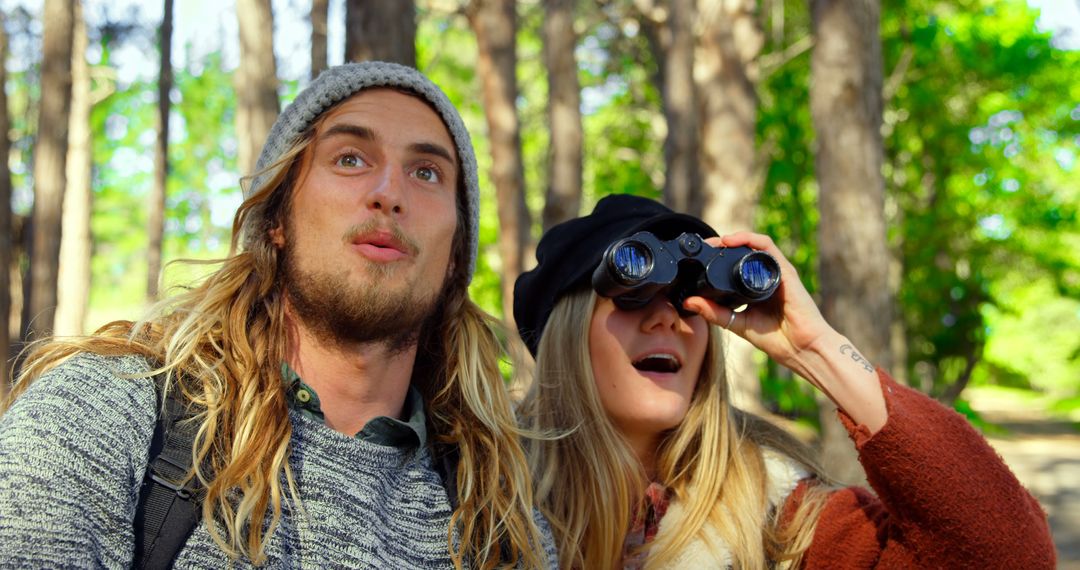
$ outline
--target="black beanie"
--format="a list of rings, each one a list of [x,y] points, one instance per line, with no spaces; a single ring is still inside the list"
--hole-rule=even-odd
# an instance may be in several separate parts
[[[626,194],[608,195],[598,202],[591,214],[564,222],[549,229],[540,240],[536,252],[537,264],[535,268],[519,276],[515,282],[513,311],[518,331],[531,353],[535,356],[544,327],[558,299],[564,294],[587,283],[607,247],[613,242],[643,230],[651,231],[663,240],[672,239],[684,232],[696,232],[704,239],[718,235],[714,229],[704,222],[692,216],[676,213],[654,200]]]

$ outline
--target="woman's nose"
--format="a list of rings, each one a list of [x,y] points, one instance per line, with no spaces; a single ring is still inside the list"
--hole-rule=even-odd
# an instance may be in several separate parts
[[[644,307],[645,316],[642,322],[642,329],[646,332],[662,328],[674,329],[680,317],[676,309],[669,298],[663,295],[658,295]]]

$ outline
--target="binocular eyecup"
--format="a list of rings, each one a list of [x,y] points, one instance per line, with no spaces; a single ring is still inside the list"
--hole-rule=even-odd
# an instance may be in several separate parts
[[[687,232],[665,242],[646,230],[611,243],[592,275],[592,285],[597,294],[612,299],[619,309],[634,310],[645,306],[658,294],[665,294],[682,315],[686,313],[681,304],[690,296],[699,295],[731,308],[767,300],[780,284],[780,268],[777,260],[767,253],[744,246],[729,248],[716,248],[708,244],[696,233]]]

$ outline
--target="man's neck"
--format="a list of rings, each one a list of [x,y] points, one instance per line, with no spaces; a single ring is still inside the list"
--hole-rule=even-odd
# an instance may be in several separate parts
[[[415,360],[416,346],[395,350],[384,344],[369,344],[346,346],[322,342],[300,323],[294,322],[289,335],[288,365],[317,393],[326,424],[334,430],[350,436],[356,435],[371,419],[379,416],[400,417],[406,397]]]

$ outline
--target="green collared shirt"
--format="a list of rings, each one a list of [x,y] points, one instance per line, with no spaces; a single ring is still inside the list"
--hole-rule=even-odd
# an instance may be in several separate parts
[[[426,419],[422,395],[410,384],[402,410],[402,420],[386,416],[379,416],[370,420],[354,437],[380,445],[395,447],[426,446]],[[312,419],[325,423],[325,416],[321,409],[320,400],[314,389],[307,385],[287,363],[283,362],[281,367],[283,383],[289,403],[290,408]]]

